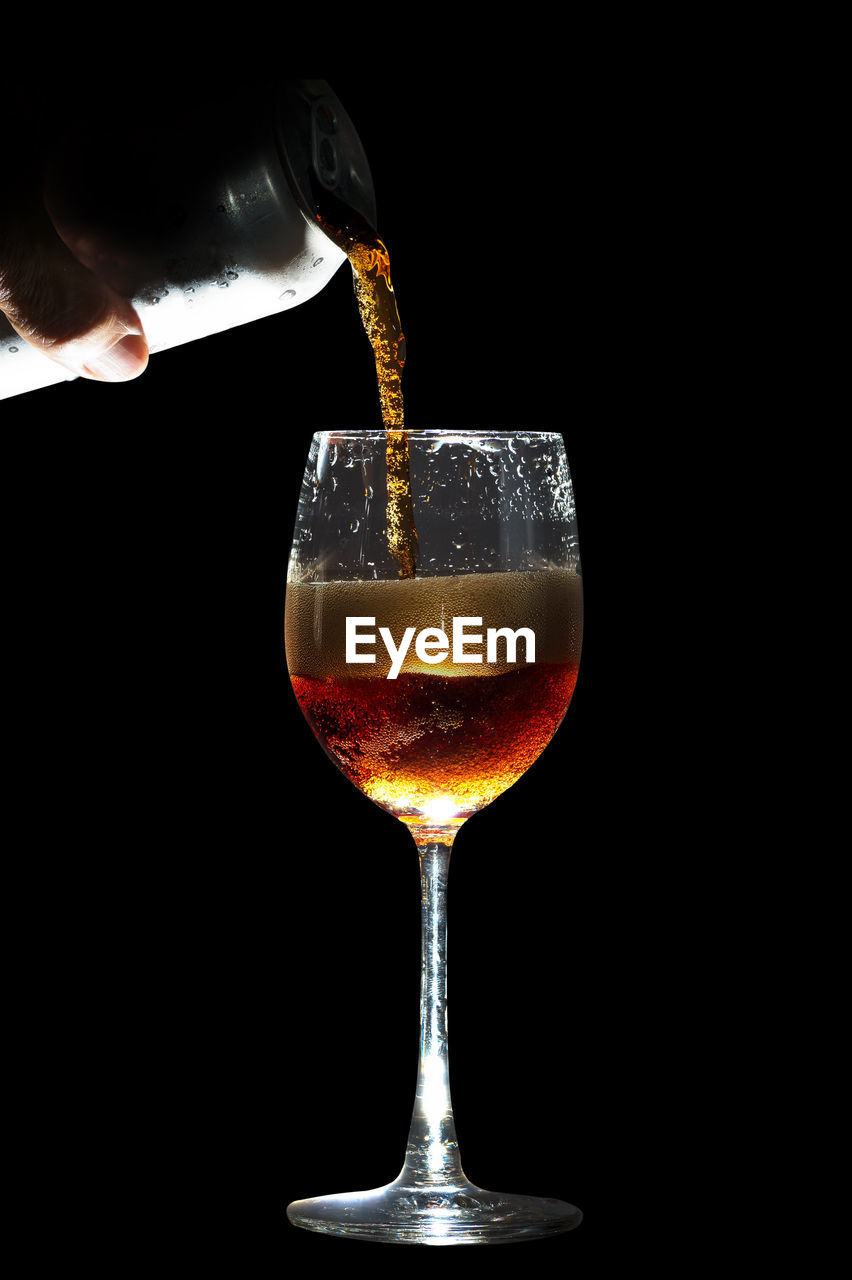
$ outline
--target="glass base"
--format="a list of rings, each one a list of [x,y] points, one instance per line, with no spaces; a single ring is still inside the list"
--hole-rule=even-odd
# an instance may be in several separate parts
[[[545,1237],[567,1231],[580,1224],[583,1213],[573,1205],[553,1199],[488,1192],[466,1182],[432,1188],[408,1186],[399,1179],[387,1186],[363,1192],[344,1193],[293,1201],[287,1208],[287,1217],[293,1225],[314,1231],[376,1241],[430,1245],[497,1243]]]

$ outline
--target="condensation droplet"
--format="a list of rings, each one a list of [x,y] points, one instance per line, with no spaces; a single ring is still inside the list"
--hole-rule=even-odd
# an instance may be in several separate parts
[[[324,260],[322,256],[318,256],[313,263],[313,267],[319,266]]]
[[[11,346],[9,348],[8,347],[9,353],[14,354],[18,352],[19,348],[15,346]]]
[[[294,297],[296,296],[296,291],[293,289],[287,289],[279,296],[279,300]]]
[[[357,532],[360,526],[360,522],[358,519],[354,519],[350,525],[350,532]]]
[[[317,485],[322,485],[325,481],[329,469],[328,448],[327,444],[324,439],[320,444],[317,457],[316,466],[316,481]]]
[[[227,280],[219,280],[217,283],[219,288],[228,288],[229,286]]]

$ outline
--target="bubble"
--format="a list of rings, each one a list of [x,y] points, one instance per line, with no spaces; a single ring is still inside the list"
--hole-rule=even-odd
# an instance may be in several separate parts
[[[10,346],[8,349],[9,353],[14,354],[18,352],[19,348],[16,346]]]

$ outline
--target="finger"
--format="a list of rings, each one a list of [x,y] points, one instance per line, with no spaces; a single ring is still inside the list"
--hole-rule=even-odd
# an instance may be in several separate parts
[[[132,305],[81,264],[59,237],[39,200],[31,199],[15,210],[4,209],[0,225],[0,308],[21,337],[74,374],[100,381],[121,382],[138,376],[144,371],[148,360],[148,348],[141,323]]]

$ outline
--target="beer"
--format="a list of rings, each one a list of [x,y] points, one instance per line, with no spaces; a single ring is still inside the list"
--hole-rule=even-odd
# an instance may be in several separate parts
[[[346,253],[352,267],[355,293],[362,323],[374,354],[382,418],[387,434],[386,454],[387,474],[387,539],[392,556],[397,560],[399,578],[414,578],[416,569],[417,541],[411,494],[409,444],[405,428],[402,381],[406,347],[390,273],[390,259],[386,247],[366,221],[351,209],[323,191],[317,219],[326,234]]]
[[[333,761],[362,792],[409,825],[455,827],[496,798],[522,776],[552,738],[570,703],[577,677],[582,631],[580,577],[572,571],[560,569],[361,582],[289,582],[284,623],[288,665],[295,695],[311,728]],[[358,663],[346,662],[347,619],[361,623],[360,640]],[[463,619],[464,647],[459,649],[449,641],[454,619]],[[431,637],[418,651],[411,631]],[[401,660],[393,661],[407,632],[410,641]],[[534,661],[528,661],[532,646],[524,632],[534,634]],[[519,634],[517,644],[507,639],[507,632]],[[447,635],[444,650],[434,636]],[[489,629],[497,638],[485,644]]]

